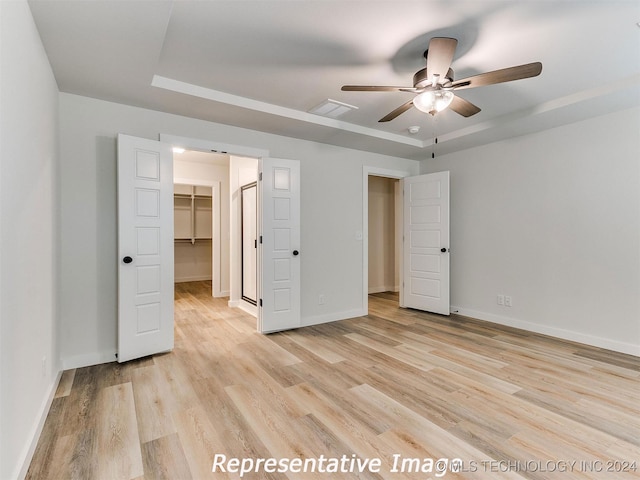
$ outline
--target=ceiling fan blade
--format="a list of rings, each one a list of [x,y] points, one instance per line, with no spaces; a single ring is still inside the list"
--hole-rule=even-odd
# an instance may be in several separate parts
[[[413,105],[413,99],[412,99],[394,110],[378,121],[379,122],[387,122],[394,119],[411,108]]]
[[[436,37],[430,40],[427,53],[426,64],[427,72],[430,78],[434,75],[438,75],[440,79],[444,79],[446,76],[451,65],[458,41],[454,38]]]
[[[352,85],[345,85],[340,89],[343,91],[413,91],[416,89],[413,87],[388,86],[374,86]]]
[[[506,68],[469,77],[453,82],[452,87],[457,90],[472,88],[506,82],[533,77],[538,76],[542,70],[542,64],[539,62],[532,63]]]
[[[468,101],[455,95],[449,107],[453,111],[465,117],[469,117],[481,111],[481,109],[475,105]]]

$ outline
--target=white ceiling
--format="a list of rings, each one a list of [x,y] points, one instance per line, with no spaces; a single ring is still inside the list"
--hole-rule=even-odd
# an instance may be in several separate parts
[[[30,7],[61,91],[283,135],[414,159],[430,158],[433,149],[440,154],[544,129],[640,104],[640,1],[540,0],[429,0],[415,1],[393,0],[247,0],[171,1],[29,0]],[[458,78],[540,60],[544,70],[539,77],[461,91],[459,95],[479,106],[483,111],[467,119],[447,110],[434,117],[412,109],[387,124],[376,121],[413,97],[407,92],[341,92],[342,84],[389,85],[412,85],[412,75],[425,65],[422,55],[432,36],[449,36],[460,40],[452,66]],[[328,98],[359,107],[335,121],[306,112]],[[421,126],[419,134],[409,135],[408,126]]]

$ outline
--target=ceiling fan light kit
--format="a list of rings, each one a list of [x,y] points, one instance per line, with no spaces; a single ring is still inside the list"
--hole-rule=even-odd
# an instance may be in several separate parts
[[[396,91],[409,92],[417,94],[414,98],[394,110],[378,121],[387,122],[394,119],[414,106],[421,111],[433,115],[448,108],[465,117],[469,117],[481,111],[479,107],[456,95],[454,91],[506,82],[538,76],[542,70],[542,63],[536,62],[492,71],[455,81],[453,72],[450,68],[457,45],[457,39],[445,37],[435,37],[430,40],[428,49],[425,53],[426,67],[416,72],[413,78],[413,87],[391,86],[370,86],[346,85],[342,86],[342,91]]]
[[[454,95],[451,91],[441,90],[437,90],[433,91],[426,91],[416,96],[413,100],[413,105],[420,111],[433,115],[447,108],[452,103]]]

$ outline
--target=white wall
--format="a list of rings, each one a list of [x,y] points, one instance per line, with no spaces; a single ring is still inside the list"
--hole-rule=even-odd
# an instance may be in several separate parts
[[[345,318],[363,313],[363,240],[356,233],[362,233],[363,165],[418,172],[418,162],[289,138],[71,95],[62,93],[60,97],[61,187],[61,267],[62,271],[61,314],[63,320],[61,333],[62,353],[66,368],[114,360],[116,344],[116,194],[115,186],[116,136],[118,132],[154,139],[161,133],[238,145],[265,150],[273,157],[297,159],[301,161],[301,308],[303,325]],[[326,304],[318,305],[318,294],[325,294]]]
[[[640,110],[632,109],[533,134],[424,161],[421,168],[422,173],[451,170],[451,303],[464,314],[625,352],[640,355],[640,135]],[[498,294],[510,295],[513,300],[513,307],[498,306],[495,299]]]
[[[56,346],[57,314],[57,190],[57,151],[58,89],[26,1],[0,2],[0,284],[1,288],[0,307],[0,479],[11,479],[23,476],[30,460],[38,433],[46,414],[60,372],[59,353]]]
[[[368,273],[369,293],[373,293],[389,291],[397,291],[399,287],[399,271],[397,267],[400,259],[396,257],[398,251],[396,243],[397,230],[396,225],[396,186],[399,182],[398,180],[375,176],[369,176],[368,195],[369,195],[368,208],[369,223],[368,228],[368,258],[369,266]]]
[[[187,151],[182,154],[174,155],[174,179],[184,179],[199,180],[209,184],[213,182],[219,182],[220,186],[219,198],[220,218],[220,245],[213,248],[219,248],[220,254],[220,265],[214,267],[219,269],[220,281],[220,295],[224,296],[229,295],[230,288],[229,261],[229,227],[230,223],[229,208],[229,160],[225,157],[224,162],[221,162],[221,155]],[[212,208],[217,208],[214,200]],[[208,162],[206,157],[211,158]],[[204,242],[205,247],[209,244]]]

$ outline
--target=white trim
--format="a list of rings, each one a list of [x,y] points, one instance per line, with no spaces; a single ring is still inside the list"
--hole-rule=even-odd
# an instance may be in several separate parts
[[[368,176],[376,176],[396,179],[400,179],[417,174],[412,172],[403,170],[395,170],[365,165],[363,167],[363,181],[362,185],[363,197],[362,220],[363,238],[363,271],[362,290],[363,294],[362,303],[363,316],[368,314],[368,296],[369,292],[368,277],[369,266],[368,265],[368,207],[368,200],[369,196],[368,185]],[[400,262],[400,281],[402,281],[403,275],[403,269],[402,262]],[[399,302],[402,306],[402,297]],[[401,226],[404,223],[400,222]]]
[[[196,150],[213,153],[222,153],[230,155],[259,158],[269,156],[269,150],[260,149],[208,140],[179,136],[161,133],[159,138],[161,142],[170,144],[174,146],[179,146],[191,150]]]
[[[228,306],[232,308],[238,308],[251,315],[257,318],[258,314],[258,307],[245,301],[241,299],[241,300],[228,301]]]
[[[31,438],[31,442],[26,446],[20,457],[23,460],[17,462],[16,467],[20,466],[19,471],[11,478],[23,479],[25,478],[39,440],[48,414],[51,406],[61,378],[63,370],[59,370],[53,383],[39,410],[35,423],[32,427],[31,434],[26,438]]]
[[[212,276],[210,275],[199,275],[201,276],[179,277],[181,278],[174,277],[174,283],[184,283],[200,281],[208,281],[212,280]],[[214,290],[213,293],[212,297],[219,297],[223,295],[216,294]]]
[[[483,321],[486,321],[505,326],[521,329],[530,332],[551,336],[556,338],[575,342],[636,356],[640,356],[640,346],[630,343],[616,341],[565,329],[533,323],[527,321],[455,306],[451,306],[452,313]]]
[[[374,287],[370,286],[368,288],[368,293],[371,294],[375,293],[392,292],[397,292],[399,287],[395,286],[390,286],[386,285],[384,286],[378,286]]]
[[[210,181],[198,179],[192,179],[180,177],[176,177],[173,184],[187,184],[191,185],[212,187],[212,267],[211,265],[212,273],[211,278],[206,278],[194,277],[192,281],[184,278],[175,281],[176,283],[201,280],[212,280],[212,297],[222,297],[221,282],[221,271],[222,267],[221,258],[221,181]]]
[[[251,110],[270,114],[282,117],[346,131],[420,148],[425,147],[425,142],[415,138],[371,128],[339,120],[256,100],[227,93],[165,77],[154,75],[151,86],[171,91]]]

